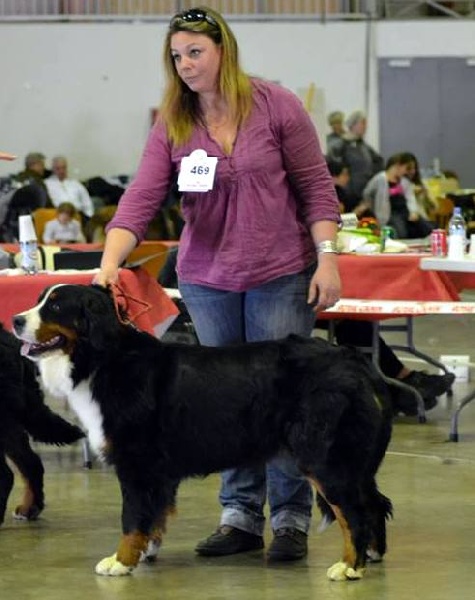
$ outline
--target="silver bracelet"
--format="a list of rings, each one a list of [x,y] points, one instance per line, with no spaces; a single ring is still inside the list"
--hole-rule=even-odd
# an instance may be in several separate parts
[[[316,247],[317,252],[318,254],[329,253],[338,253],[336,242],[332,240],[325,240],[320,242],[319,242]]]

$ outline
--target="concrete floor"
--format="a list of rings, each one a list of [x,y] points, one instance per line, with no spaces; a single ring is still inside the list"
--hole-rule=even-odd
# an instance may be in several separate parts
[[[141,565],[132,577],[110,578],[97,576],[92,572],[97,561],[113,552],[119,536],[120,508],[118,485],[112,470],[97,465],[90,471],[82,469],[81,446],[60,450],[37,446],[46,466],[45,486],[47,506],[40,520],[32,523],[16,522],[8,517],[0,532],[0,599],[5,600],[113,600],[168,599],[247,600],[328,600],[404,600],[412,598],[438,600],[470,600],[475,594],[475,570],[473,564],[475,526],[475,402],[462,413],[460,424],[461,439],[458,444],[447,442],[451,403],[443,397],[436,408],[428,413],[428,422],[422,425],[409,418],[398,418],[395,422],[392,442],[379,476],[380,487],[393,501],[396,516],[388,526],[389,552],[383,564],[369,566],[363,581],[338,583],[326,580],[326,569],[340,557],[341,537],[335,525],[321,535],[316,533],[317,511],[309,541],[309,556],[298,563],[267,566],[262,552],[208,560],[194,555],[194,545],[216,528],[219,512],[217,497],[219,478],[215,475],[203,481],[186,482],[180,489],[178,515],[172,519],[157,565]],[[473,343],[475,328],[474,318],[423,317],[416,321],[416,345],[436,357],[442,354],[470,354],[475,359]],[[475,382],[475,371],[472,367],[472,384],[455,384],[454,404]],[[9,513],[22,494],[19,478],[10,499]],[[407,364],[420,370],[426,366],[408,359]]]

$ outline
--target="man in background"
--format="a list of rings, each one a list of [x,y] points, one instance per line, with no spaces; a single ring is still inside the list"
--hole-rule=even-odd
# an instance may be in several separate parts
[[[90,196],[84,185],[77,180],[68,178],[68,166],[67,159],[62,156],[57,156],[52,159],[52,174],[45,181],[50,196],[53,204],[56,207],[66,202],[71,203],[83,217],[90,218],[94,213],[94,206]]]
[[[46,173],[45,160],[45,156],[39,152],[31,152],[26,155],[24,163],[25,169],[19,173],[14,177],[15,181],[19,183],[23,186],[31,186],[31,189],[36,199],[35,205],[30,208],[50,207],[54,206],[53,205],[45,184],[44,178]]]
[[[358,110],[351,113],[346,120],[346,125],[349,131],[331,146],[333,147],[327,152],[328,159],[338,161],[348,166],[350,173],[350,179],[347,189],[348,194],[352,203],[357,204],[362,200],[362,193],[366,185],[373,176],[384,169],[384,163],[383,159],[364,139],[367,128],[367,119],[366,114],[362,111]]]
[[[326,148],[327,154],[331,152],[334,145],[337,144],[345,133],[344,122],[344,113],[340,111],[334,111],[329,114],[327,120],[328,124],[331,129],[331,133],[328,134],[326,138]]]

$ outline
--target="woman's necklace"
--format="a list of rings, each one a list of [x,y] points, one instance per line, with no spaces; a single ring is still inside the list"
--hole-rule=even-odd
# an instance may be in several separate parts
[[[223,115],[222,113],[216,113],[212,116],[203,115],[203,124],[210,137],[218,143],[226,154],[231,154],[238,130],[227,112]]]

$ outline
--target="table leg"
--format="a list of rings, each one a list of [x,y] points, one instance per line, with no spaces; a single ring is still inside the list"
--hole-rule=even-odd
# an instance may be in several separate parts
[[[455,442],[459,442],[458,427],[458,419],[461,412],[463,408],[475,399],[475,389],[461,400],[457,408],[453,413],[451,419],[451,425],[449,437],[449,441]]]

